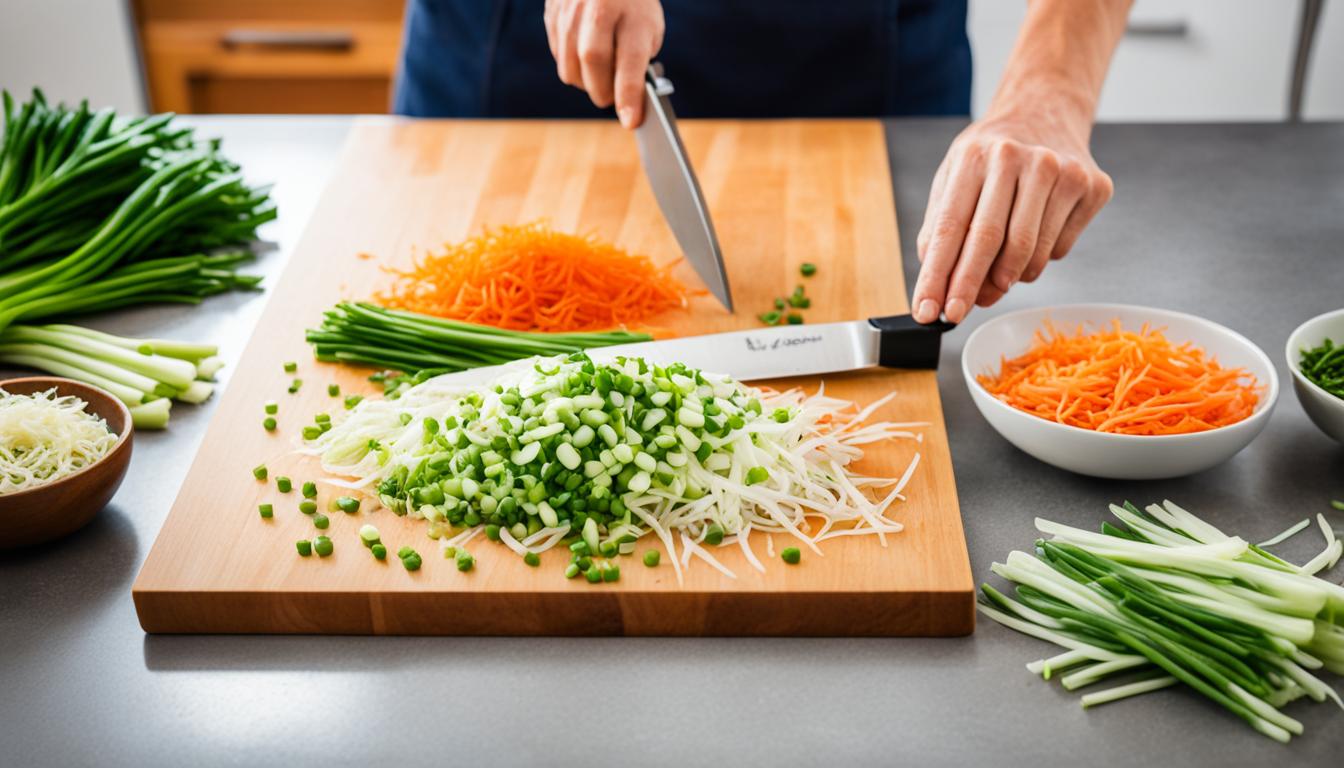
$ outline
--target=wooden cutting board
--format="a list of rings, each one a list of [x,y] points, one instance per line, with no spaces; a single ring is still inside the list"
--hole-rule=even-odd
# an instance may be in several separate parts
[[[934,373],[879,371],[826,377],[826,392],[865,403],[896,389],[897,396],[879,417],[899,421],[927,421],[922,440],[873,445],[860,466],[868,474],[898,476],[917,449],[923,455],[901,503],[888,514],[907,526],[883,547],[871,536],[830,539],[796,566],[783,565],[777,552],[791,543],[775,535],[775,558],[767,557],[765,536],[750,537],[767,573],[752,569],[738,550],[715,551],[737,578],[732,579],[695,560],[680,587],[669,564],[647,569],[637,556],[620,559],[621,581],[597,585],[561,577],[568,551],[547,552],[540,568],[530,568],[504,547],[478,538],[470,547],[478,565],[465,575],[441,557],[423,522],[398,517],[367,502],[357,516],[330,511],[333,556],[299,558],[293,542],[320,534],[298,509],[300,483],[322,478],[315,460],[292,454],[299,429],[319,411],[340,411],[341,401],[326,394],[330,382],[344,393],[373,391],[362,370],[314,362],[302,334],[337,300],[365,298],[387,279],[379,264],[408,262],[416,251],[496,225],[547,219],[558,229],[590,232],[663,263],[680,255],[640,169],[634,138],[613,123],[429,121],[370,118],[356,121],[336,172],[233,374],[196,460],[132,590],[140,621],[146,632],[223,632],[408,634],[846,635],[960,635],[973,631],[973,588]],[[800,282],[799,263],[812,260],[820,269],[807,283],[810,323],[901,313],[907,306],[883,133],[877,121],[685,121],[682,130],[718,228],[738,313],[731,316],[706,295],[659,323],[683,335],[755,327],[755,316]],[[373,559],[356,537],[363,523],[375,523],[391,551],[410,544],[425,557],[419,572]],[[279,400],[279,431],[263,431],[263,402]],[[300,392],[288,395],[284,361],[299,361]],[[293,478],[295,492],[280,495],[273,481],[279,474]],[[268,465],[271,482],[256,482],[250,472],[259,462]],[[702,285],[685,264],[678,274],[689,286]],[[275,505],[273,520],[258,517],[261,502]],[[784,383],[815,390],[815,379]],[[322,488],[321,509],[336,489]]]

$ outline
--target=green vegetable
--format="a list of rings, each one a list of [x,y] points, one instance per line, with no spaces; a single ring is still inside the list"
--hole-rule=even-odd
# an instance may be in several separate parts
[[[329,397],[336,397],[340,395],[340,389],[339,385],[334,383],[328,385],[327,390]]]
[[[297,371],[297,362],[291,361],[283,363],[283,369],[285,373],[293,373]]]
[[[38,90],[27,103],[17,104],[7,92],[3,94],[4,135],[0,142],[0,331],[18,321],[158,302],[197,303],[204,297],[234,289],[255,287],[259,279],[236,274],[234,267],[252,257],[249,251],[217,252],[220,248],[254,241],[258,227],[276,216],[265,189],[246,186],[237,167],[220,154],[217,141],[200,141],[168,115],[120,118],[112,111],[49,104]]]
[[[810,277],[816,274],[817,270],[817,266],[813,263],[807,262],[801,263],[800,270],[801,274],[805,277]]]
[[[277,427],[277,423],[275,418],[267,416],[263,421],[263,426],[266,431],[274,431]]]
[[[418,554],[414,549],[409,546],[404,546],[399,549],[397,553],[398,557],[403,559],[409,556]]]
[[[311,555],[312,551],[312,543],[307,540],[300,540],[296,542],[296,548],[299,555],[303,557],[307,557]]]
[[[717,523],[712,523],[707,527],[704,539],[705,543],[709,544],[716,547],[722,543],[724,536],[724,529]]]
[[[331,539],[323,534],[314,539],[313,548],[320,557],[326,557],[332,554],[334,550],[334,545]]]
[[[327,529],[329,526],[329,519],[326,515],[319,513],[315,513],[312,517],[312,521],[315,527],[319,529]]]
[[[1340,702],[1338,695],[1308,670],[1318,667],[1337,674],[1344,673],[1344,587],[1311,575],[1336,563],[1344,550],[1322,516],[1317,516],[1328,542],[1324,550],[1304,566],[1294,566],[1239,537],[1230,536],[1171,502],[1139,509],[1129,504],[1109,508],[1120,524],[1103,523],[1100,534],[1038,519],[1036,528],[1050,537],[1036,541],[1035,555],[1016,551],[990,569],[1016,585],[1012,596],[982,584],[979,610],[1005,626],[1063,646],[1067,652],[1027,665],[1047,679],[1063,669],[1062,684],[1070,690],[1122,673],[1135,673],[1148,679],[1084,696],[1085,708],[1182,682],[1223,707],[1261,733],[1284,743],[1302,731],[1302,724],[1278,710],[1300,696]]]
[[[376,527],[367,524],[362,526],[359,532],[359,536],[366,546],[369,546],[380,541],[380,532]]]
[[[322,430],[320,426],[310,425],[302,428],[301,433],[305,440],[312,440],[316,439],[322,435],[324,430]]]
[[[583,349],[650,340],[650,335],[623,331],[565,334],[516,332],[381,307],[365,303],[341,303],[326,313],[321,327],[307,331],[307,338],[318,360],[368,365],[412,374],[419,372],[441,373],[503,363],[535,355],[547,356],[571,353]],[[412,377],[384,376],[381,380],[389,391],[416,383]]]
[[[777,310],[784,310],[787,305],[786,299],[778,297],[774,299],[774,308]]]
[[[761,314],[758,317],[761,322],[767,325],[773,326],[779,324],[781,317],[781,313],[778,311],[770,311]]]
[[[661,556],[659,550],[650,550],[646,551],[643,557],[643,561],[646,566],[651,568],[659,565]]]
[[[571,563],[565,568],[564,575],[566,579],[572,579],[579,575],[580,570],[577,564]]]
[[[314,481],[307,481],[303,483],[301,490],[302,496],[309,499],[315,498],[317,495],[317,489]]]
[[[523,557],[524,562],[529,566],[534,567],[538,567],[540,564],[540,557],[537,553],[528,551]]]
[[[254,478],[260,481],[266,480],[268,475],[268,471],[266,466],[263,464],[254,468],[252,472]]]
[[[276,480],[277,490],[281,493],[289,493],[292,489],[292,482],[290,478],[286,476],[277,476]]]
[[[99,386],[115,396],[130,408],[135,426],[142,429],[164,428],[167,424],[171,405],[170,398],[190,403],[204,402],[214,392],[210,381],[221,366],[214,346],[153,339],[123,338],[71,325],[54,324],[41,326],[12,325],[0,332],[0,362],[29,367]]]
[[[336,498],[335,503],[338,509],[347,514],[353,514],[358,512],[360,507],[360,501],[356,498],[345,496]]]
[[[414,571],[419,570],[422,564],[422,559],[418,553],[413,553],[400,559],[404,567],[408,571]]]
[[[1301,350],[1299,369],[1303,376],[1327,392],[1344,400],[1344,346],[1336,346],[1328,337],[1322,344],[1314,348]]]
[[[461,572],[467,572],[473,569],[475,562],[474,557],[464,550],[458,552],[455,559],[457,569]]]
[[[315,514],[317,510],[317,506],[315,502],[311,500],[304,500],[299,505],[300,512],[307,515]]]
[[[301,387],[303,382],[301,378],[294,378],[290,385],[287,389],[288,393],[293,394],[297,393]]]
[[[782,550],[781,554],[781,558],[786,564],[795,565],[799,563],[801,559],[801,551],[796,547],[789,547]]]
[[[386,559],[387,551],[386,547],[381,543],[373,543],[370,547],[371,552],[376,559],[381,561]]]
[[[799,313],[788,313],[787,320],[788,324],[793,325],[799,325],[804,323],[804,318]]]
[[[608,582],[615,582],[619,580],[620,576],[620,569],[618,565],[614,564],[610,564],[609,566],[601,571],[603,581]]]
[[[346,395],[344,399],[344,408],[347,410],[353,409],[357,405],[364,399],[362,395],[356,394]]]
[[[259,513],[261,518],[269,519],[273,517],[273,505],[268,503],[263,503],[259,505]]]
[[[1331,506],[1335,509],[1339,511],[1344,511],[1344,501],[1334,500],[1331,502]]]
[[[585,577],[588,582],[593,584],[600,583],[604,580],[600,569],[596,568],[591,568],[584,572]]]
[[[267,401],[264,406],[265,413],[269,415],[274,415],[278,413],[278,403],[275,401]]]
[[[612,558],[635,553],[639,539],[668,524],[659,534],[681,577],[673,538],[685,533],[711,547],[743,532],[743,521],[780,515],[754,501],[762,492],[749,486],[766,482],[793,524],[801,524],[804,507],[848,525],[893,503],[863,492],[875,480],[847,476],[842,469],[856,446],[909,434],[900,426],[881,424],[854,425],[838,437],[827,430],[850,404],[789,394],[767,394],[728,379],[678,365],[662,367],[638,359],[598,363],[583,355],[530,361],[494,384],[464,388],[457,382],[433,378],[399,391],[395,398],[367,400],[309,445],[327,470],[339,475],[363,478],[381,506],[395,513],[425,520],[432,539],[459,528],[485,527],[486,540],[503,542],[520,555],[528,549],[568,546],[578,571],[587,572],[590,557]],[[713,488],[717,503],[707,508],[702,500]]]

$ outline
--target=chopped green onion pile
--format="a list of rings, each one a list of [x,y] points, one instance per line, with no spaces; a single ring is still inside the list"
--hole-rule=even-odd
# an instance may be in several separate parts
[[[1309,380],[1334,396],[1344,399],[1344,346],[1336,346],[1328,337],[1322,344],[1314,348],[1302,350],[1299,368],[1302,374]]]
[[[1050,538],[1037,540],[1035,555],[1017,551],[991,569],[1016,585],[1011,597],[984,583],[978,609],[1001,624],[1068,649],[1064,653],[1028,664],[1028,669],[1047,679],[1062,671],[1062,685],[1070,691],[1124,674],[1128,682],[1082,697],[1084,708],[1183,683],[1224,707],[1261,733],[1282,742],[1302,733],[1302,724],[1280,711],[1286,704],[1303,696],[1344,706],[1338,694],[1312,673],[1318,669],[1344,675],[1344,587],[1314,575],[1338,562],[1344,548],[1322,515],[1317,517],[1327,541],[1325,549],[1304,566],[1295,566],[1240,538],[1230,536],[1169,501],[1142,511],[1130,505],[1109,507],[1121,524],[1103,523],[1100,534],[1038,519],[1035,527]]]
[[[256,287],[260,278],[235,274],[235,267],[253,257],[249,251],[217,252],[220,248],[254,241],[258,226],[276,217],[266,189],[247,186],[236,166],[221,155],[217,141],[198,140],[170,114],[121,118],[109,109],[93,112],[83,103],[77,108],[48,104],[39,90],[27,103],[16,104],[8,92],[3,93],[4,135],[0,143],[0,330],[16,322],[157,302],[198,303],[203,297],[235,289]]]
[[[748,543],[752,532],[789,535],[816,552],[820,542],[837,536],[898,533],[902,525],[886,517],[919,463],[913,424],[865,423],[891,395],[856,412],[850,402],[798,392],[769,393],[679,365],[662,368],[634,358],[600,365],[579,353],[565,358],[534,359],[514,364],[492,385],[465,388],[443,376],[403,389],[396,399],[364,399],[328,430],[309,433],[307,452],[319,456],[327,473],[355,478],[346,485],[370,493],[394,513],[426,519],[430,536],[457,550],[480,532],[522,556],[569,544],[573,555],[566,577],[592,570],[579,562],[634,553],[637,540],[650,533],[660,540],[679,577],[693,555],[730,577],[737,577],[708,550],[719,545],[739,548],[753,568],[765,570]],[[912,459],[900,478],[867,477],[850,470],[866,444],[896,438],[910,439]],[[620,571],[603,570],[601,578],[616,580]]]
[[[193,403],[204,402],[213,392],[212,380],[222,365],[215,346],[158,339],[136,339],[119,337],[76,326],[55,324],[42,326],[13,325],[0,331],[0,363],[26,366],[98,386],[124,402],[130,409],[136,429],[162,429],[168,424],[172,400]]]
[[[558,334],[511,331],[384,308],[365,303],[342,303],[326,313],[321,327],[306,332],[318,360],[359,364],[412,373],[427,370],[440,373],[501,364],[536,355],[553,356],[590,348],[645,341],[652,338],[646,334],[620,331]]]

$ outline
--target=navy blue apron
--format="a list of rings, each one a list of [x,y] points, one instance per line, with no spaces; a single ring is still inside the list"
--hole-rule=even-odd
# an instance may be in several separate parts
[[[969,113],[971,72],[970,46],[966,35],[966,0],[663,0],[667,31],[659,58],[677,88],[672,100],[680,117],[861,117],[907,115],[964,115]],[[406,42],[395,94],[395,112],[415,116],[474,117],[600,117],[613,112],[595,108],[584,93],[559,81],[547,42],[542,16],[544,0],[409,0],[406,27]]]

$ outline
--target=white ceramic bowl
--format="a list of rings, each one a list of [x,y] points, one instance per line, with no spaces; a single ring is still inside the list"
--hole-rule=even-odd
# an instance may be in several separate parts
[[[1344,400],[1332,395],[1307,379],[1300,371],[1299,366],[1302,349],[1318,347],[1326,338],[1330,338],[1338,345],[1344,345],[1344,308],[1314,317],[1301,325],[1289,336],[1285,350],[1288,367],[1291,372],[1294,389],[1300,403],[1312,421],[1324,432],[1337,441],[1344,443]]]
[[[1162,309],[1116,304],[1082,304],[1023,310],[996,317],[976,329],[966,341],[962,355],[962,371],[975,404],[996,431],[1021,450],[1053,466],[1090,476],[1133,480],[1178,477],[1202,471],[1226,461],[1252,441],[1266,425],[1278,396],[1279,382],[1273,365],[1264,353],[1250,341],[1234,331],[1192,315]],[[1013,358],[1029,350],[1034,334],[1047,319],[1070,330],[1081,324],[1088,330],[1102,328],[1118,318],[1126,329],[1137,329],[1145,323],[1162,330],[1172,342],[1190,341],[1212,354],[1222,366],[1245,368],[1266,388],[1254,414],[1241,422],[1205,432],[1164,436],[1143,436],[1101,433],[1046,420],[1011,407],[991,395],[976,381],[976,375],[997,373],[1002,357]]]

